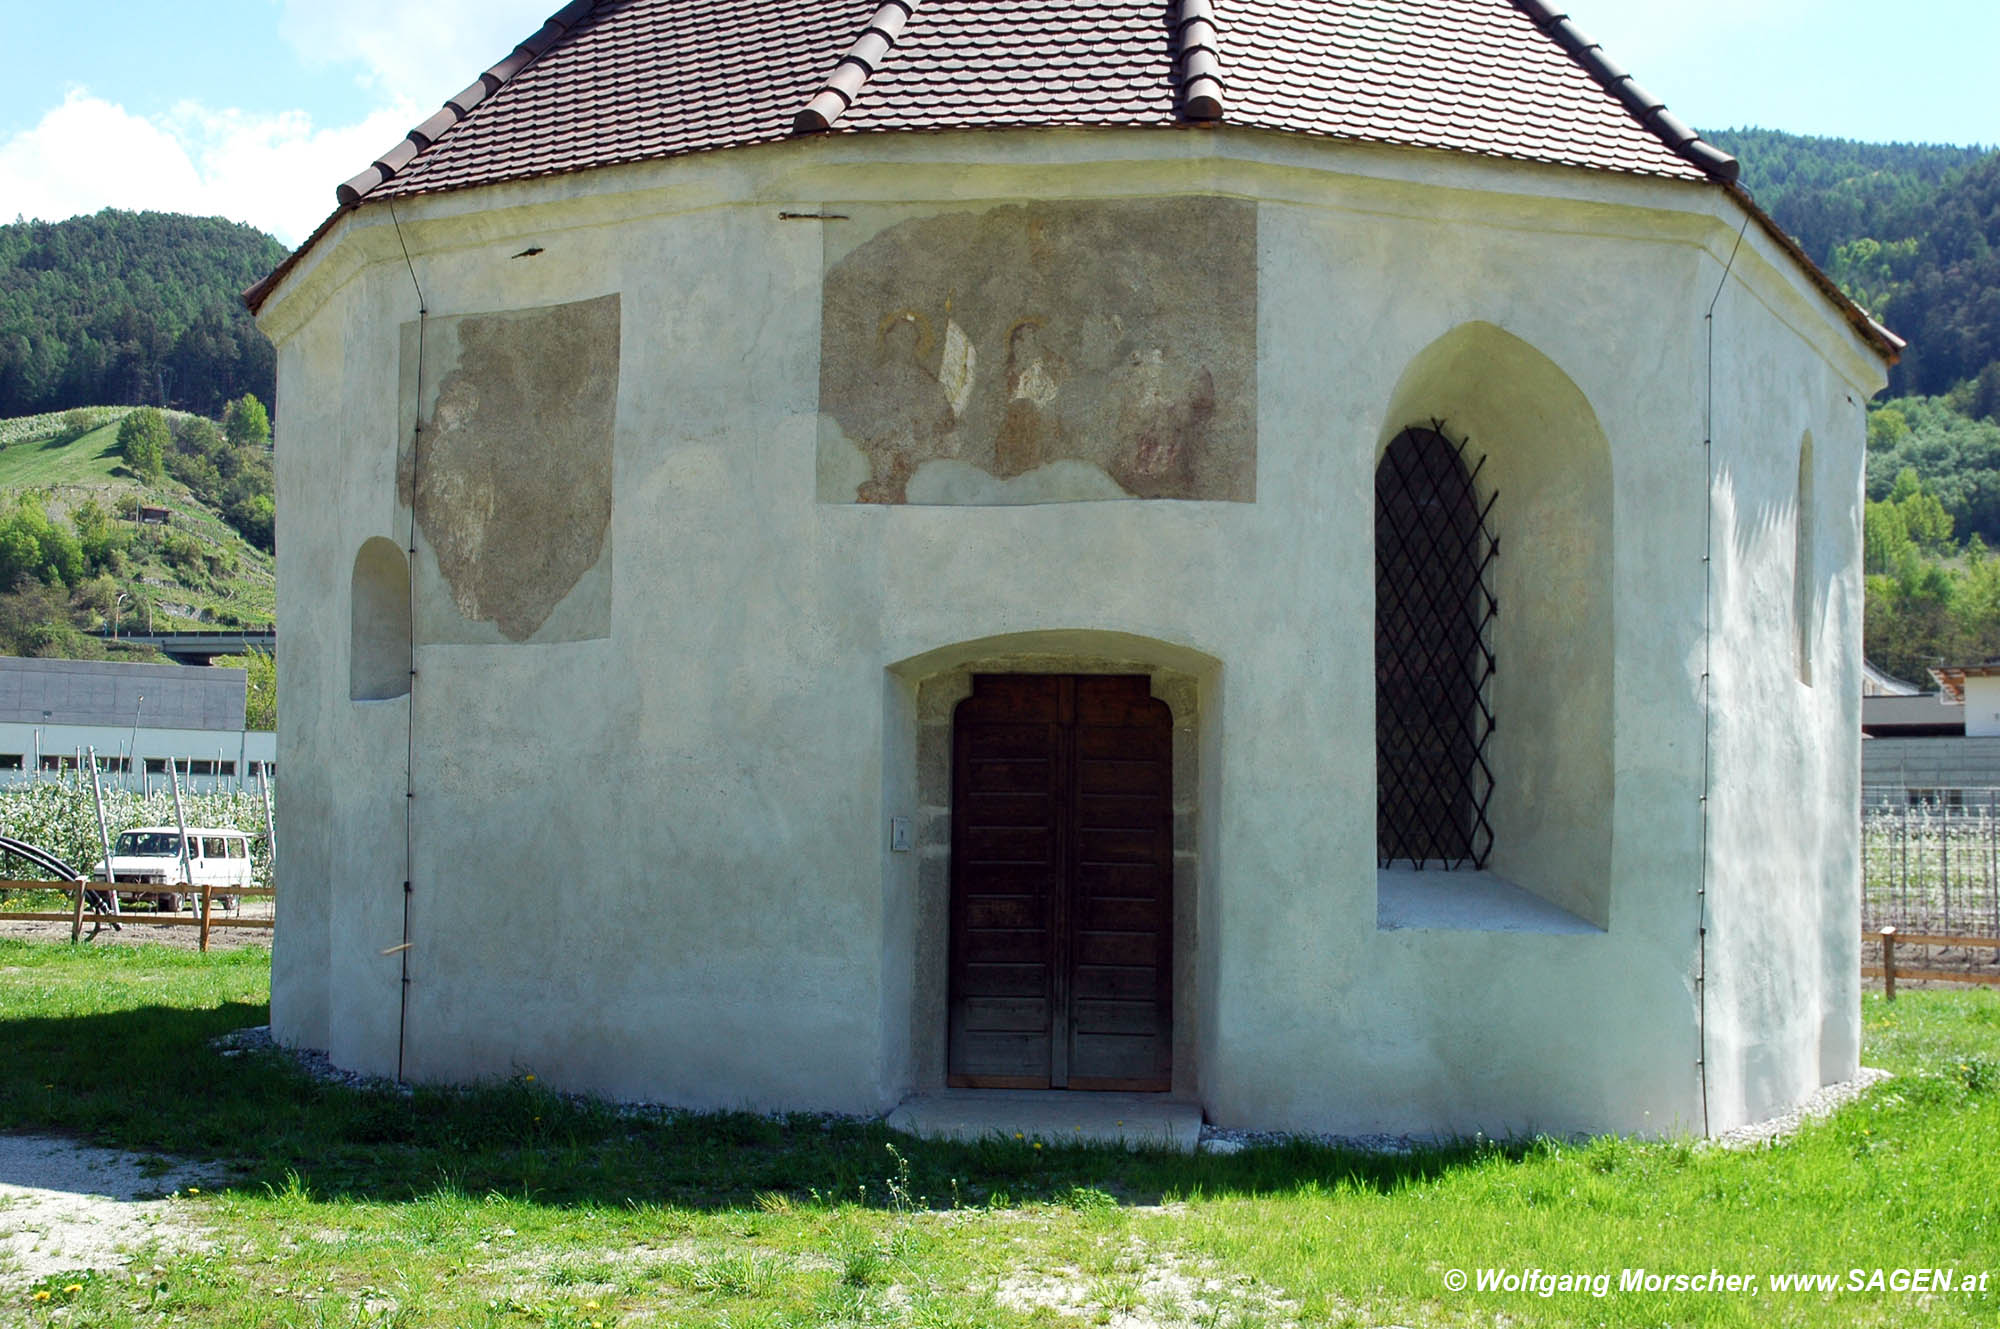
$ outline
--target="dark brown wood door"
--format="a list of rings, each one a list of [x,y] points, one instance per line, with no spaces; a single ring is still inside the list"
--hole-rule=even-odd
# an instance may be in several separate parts
[[[1167,1091],[1171,1082],[1172,726],[1169,707],[1153,698],[1145,676],[980,675],[954,715],[949,1080],[955,1086]]]

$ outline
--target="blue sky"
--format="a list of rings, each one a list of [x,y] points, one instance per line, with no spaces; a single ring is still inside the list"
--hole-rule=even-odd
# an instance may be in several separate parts
[[[159,208],[230,216],[297,242],[332,209],[334,184],[352,175],[559,7],[560,0],[185,0],[179,6],[133,0],[0,0],[0,31],[8,35],[7,77],[0,81],[0,221],[23,215],[55,219],[108,206]],[[2000,9],[1992,0],[1923,0],[1890,9],[1862,0],[1566,0],[1573,18],[1673,109],[1698,127],[1759,126],[1856,138],[2000,144],[2000,99],[1994,92]]]

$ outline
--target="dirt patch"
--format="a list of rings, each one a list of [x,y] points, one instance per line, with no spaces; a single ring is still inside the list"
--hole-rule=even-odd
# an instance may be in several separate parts
[[[82,938],[85,944],[159,945],[186,950],[199,950],[200,930],[196,914],[184,910],[176,916],[186,921],[172,925],[127,922],[118,930],[87,914]],[[273,934],[270,928],[219,927],[210,929],[209,950],[232,950],[247,946],[270,947]],[[69,922],[26,922],[0,921],[0,937],[37,941],[69,941],[71,928]],[[245,899],[235,911],[217,911],[215,918],[273,920],[275,902],[270,899]],[[152,910],[133,910],[136,916],[153,917]]]
[[[23,1287],[54,1274],[83,1269],[100,1270],[121,1267],[131,1249],[155,1241],[169,1248],[197,1245],[203,1240],[175,1193],[215,1181],[214,1171],[181,1161],[84,1146],[63,1138],[34,1135],[0,1135],[0,1289]]]
[[[1168,1252],[1152,1250],[1135,1240],[1120,1254],[1111,1271],[1094,1276],[1079,1269],[1016,1273],[1001,1281],[995,1296],[1002,1305],[1028,1314],[1040,1310],[1115,1329],[1178,1329],[1182,1326],[1296,1326],[1299,1306],[1279,1292],[1246,1277],[1228,1275],[1209,1265]]]

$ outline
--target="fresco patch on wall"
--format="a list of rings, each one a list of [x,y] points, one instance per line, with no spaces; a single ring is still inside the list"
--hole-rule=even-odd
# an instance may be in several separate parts
[[[821,328],[819,499],[825,502],[996,504],[1135,498],[1255,500],[1257,206],[1241,199],[1197,198],[1042,202],[877,221],[880,228],[852,248],[847,234],[829,227]]]
[[[558,306],[426,320],[424,328],[423,402],[417,402],[416,324],[404,326],[402,378],[405,428],[399,468],[399,499],[414,508],[423,540],[419,578],[418,634],[426,642],[473,643],[572,641],[606,637],[610,630],[613,439],[619,371],[620,301],[612,295]],[[420,455],[412,452],[413,422],[423,421]]]

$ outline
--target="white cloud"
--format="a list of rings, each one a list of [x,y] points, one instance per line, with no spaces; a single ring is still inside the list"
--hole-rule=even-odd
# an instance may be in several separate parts
[[[316,127],[304,112],[255,113],[183,102],[166,115],[145,118],[78,88],[33,126],[0,143],[0,197],[10,211],[51,221],[108,207],[219,215],[258,226],[294,245],[334,208],[333,188],[395,143],[422,115],[409,102],[387,107],[350,126]]]
[[[33,126],[0,144],[0,194],[9,208],[31,217],[58,219],[107,205],[138,206],[139,199],[158,209],[185,210],[198,198],[200,179],[185,151],[170,132],[77,89]]]
[[[349,0],[335,5],[323,0],[285,0],[279,31],[307,64],[359,64],[361,84],[387,99],[406,99],[433,109],[465,86],[541,27],[563,0],[431,0],[415,5],[406,0]]]

